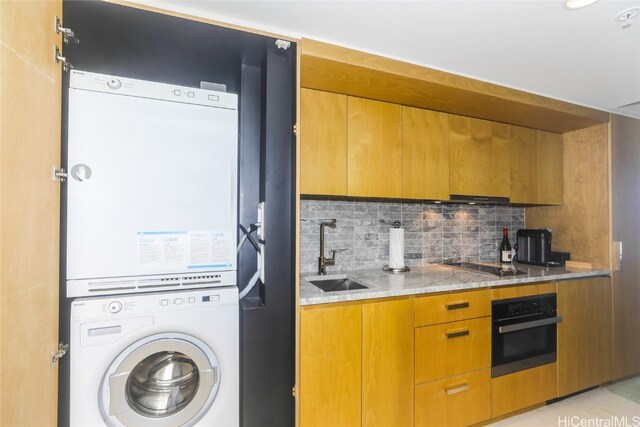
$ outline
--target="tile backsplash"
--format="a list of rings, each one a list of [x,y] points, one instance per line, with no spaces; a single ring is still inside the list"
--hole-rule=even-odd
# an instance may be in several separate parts
[[[393,222],[400,221],[405,230],[405,260],[407,265],[412,266],[428,263],[436,263],[452,258],[468,261],[497,261],[503,226],[509,227],[511,244],[515,244],[515,232],[525,224],[525,208],[508,206],[360,201],[310,200],[302,199],[301,203],[300,252],[300,272],[316,272],[319,253],[319,219],[337,219],[337,228],[325,228],[325,255],[330,257],[330,251],[338,250],[335,267],[327,267],[327,271],[348,269],[379,268],[388,263],[389,229]]]

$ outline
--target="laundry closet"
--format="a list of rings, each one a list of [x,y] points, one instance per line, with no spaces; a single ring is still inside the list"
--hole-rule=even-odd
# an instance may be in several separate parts
[[[63,1],[63,25],[74,33],[62,52],[68,68],[63,74],[62,101],[62,183],[61,196],[60,338],[71,347],[60,360],[59,425],[213,425],[293,425],[294,325],[295,142],[294,138],[296,43],[111,3]]]

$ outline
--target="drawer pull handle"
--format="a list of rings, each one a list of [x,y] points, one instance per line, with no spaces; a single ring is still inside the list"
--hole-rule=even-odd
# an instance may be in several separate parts
[[[469,387],[467,383],[462,383],[464,384],[455,385],[450,387],[446,387],[445,390],[446,395],[451,395],[467,391],[469,390]]]
[[[460,302],[456,302],[446,303],[445,306],[447,310],[454,310],[458,309],[469,308],[469,302],[467,301],[458,301]]]
[[[468,336],[471,332],[467,329],[462,329],[464,330],[453,331],[449,331],[445,333],[445,334],[448,340],[449,339],[459,337]]]

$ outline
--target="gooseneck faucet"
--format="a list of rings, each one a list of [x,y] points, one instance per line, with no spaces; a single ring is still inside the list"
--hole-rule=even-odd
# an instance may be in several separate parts
[[[320,243],[319,241],[320,249],[319,247],[320,252],[318,260],[318,275],[326,275],[326,266],[331,266],[335,265],[335,257],[336,251],[332,251],[332,258],[325,258],[324,253],[324,230],[326,226],[335,230],[337,219],[332,219],[330,220],[324,220],[320,222]]]

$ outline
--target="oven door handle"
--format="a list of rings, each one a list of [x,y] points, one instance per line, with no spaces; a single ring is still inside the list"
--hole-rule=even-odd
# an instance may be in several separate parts
[[[560,323],[562,322],[562,316],[556,316],[556,317],[538,320],[520,323],[515,324],[506,326],[500,326],[498,329],[499,333],[503,334],[506,333],[522,330],[538,327],[548,325]]]

